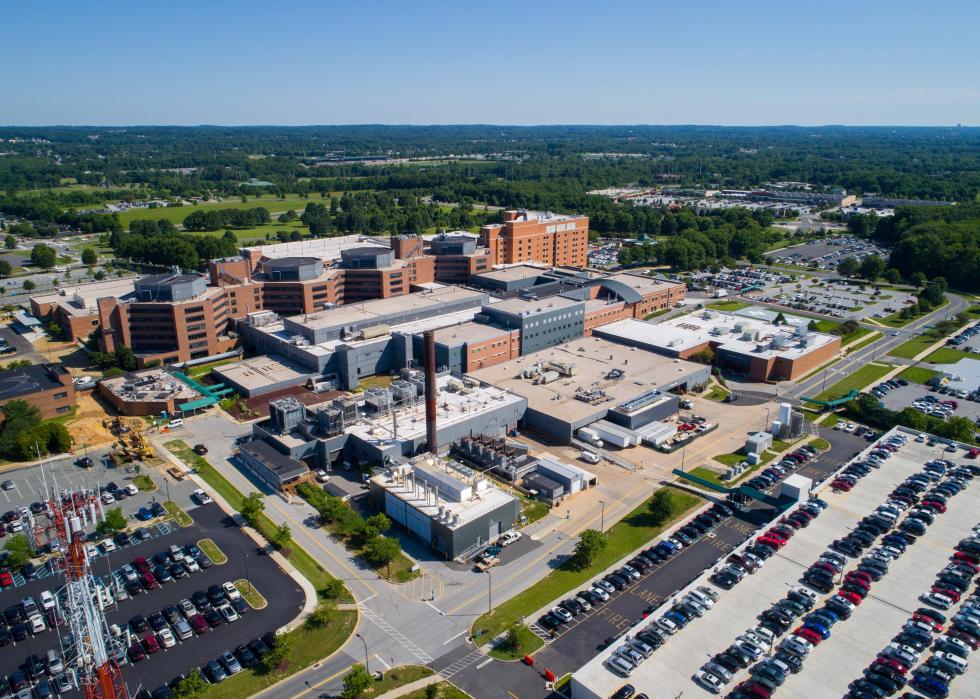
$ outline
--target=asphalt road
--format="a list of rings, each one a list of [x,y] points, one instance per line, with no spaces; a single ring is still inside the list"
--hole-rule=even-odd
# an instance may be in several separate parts
[[[7,364],[16,360],[28,359],[34,364],[41,364],[49,361],[46,357],[36,350],[30,342],[14,331],[8,325],[0,326],[0,337],[17,350],[16,352],[0,356],[0,362]]]
[[[303,592],[268,556],[260,554],[254,543],[235,526],[225,522],[226,515],[214,504],[195,509],[190,513],[196,522],[190,526],[99,558],[94,565],[96,574],[105,575],[140,555],[148,558],[173,544],[186,545],[210,537],[228,557],[228,562],[196,573],[155,590],[121,602],[106,614],[108,623],[123,626],[137,613],[146,616],[212,585],[247,577],[269,603],[264,610],[251,610],[235,623],[218,627],[202,636],[196,636],[167,650],[163,650],[135,666],[127,665],[122,670],[131,695],[142,689],[153,689],[195,666],[201,666],[221,653],[283,626],[297,615],[303,604]],[[11,674],[32,652],[42,656],[49,649],[58,647],[58,638],[50,629],[26,641],[0,649],[0,672]],[[0,592],[0,608],[5,608],[28,596],[37,597],[42,590],[56,591],[63,583],[63,577],[49,577]]]
[[[547,668],[559,677],[578,668],[593,657],[607,638],[620,636],[637,621],[646,607],[657,606],[716,563],[772,519],[773,510],[762,503],[753,503],[750,509],[724,521],[706,536],[668,562],[658,566],[634,585],[614,595],[609,602],[564,626],[559,636],[536,654],[534,668],[519,663],[494,661],[472,664],[455,671],[473,651],[471,646],[460,647],[433,662],[431,666],[474,697],[509,696],[523,699],[548,696],[542,673]],[[837,470],[868,443],[850,434],[828,431],[825,436],[831,442],[831,448],[795,471],[818,482]],[[487,684],[492,677],[492,688]]]

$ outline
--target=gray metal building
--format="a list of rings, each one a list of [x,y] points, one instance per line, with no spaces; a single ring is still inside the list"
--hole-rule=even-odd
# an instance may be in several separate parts
[[[494,304],[483,305],[483,313],[501,327],[521,330],[521,354],[525,355],[584,336],[585,302],[557,296],[543,300],[511,299]]]
[[[309,474],[310,470],[303,462],[281,453],[266,442],[256,440],[241,445],[239,452],[240,457],[243,463],[253,474],[260,481],[275,491],[281,490],[283,486],[287,485],[300,478]]]

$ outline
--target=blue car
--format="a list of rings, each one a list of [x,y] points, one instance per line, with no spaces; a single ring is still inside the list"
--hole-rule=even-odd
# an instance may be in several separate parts
[[[672,610],[663,615],[664,617],[674,622],[677,626],[682,628],[686,626],[689,621],[687,617],[676,611]]]
[[[803,625],[805,629],[810,629],[819,635],[823,640],[827,640],[831,635],[830,630],[822,624],[815,622],[807,622]]]
[[[945,699],[949,693],[948,686],[944,683],[937,679],[920,673],[915,673],[912,685],[929,696]]]
[[[153,518],[153,515],[150,510],[146,507],[141,507],[135,514],[136,519],[143,521],[147,521]]]

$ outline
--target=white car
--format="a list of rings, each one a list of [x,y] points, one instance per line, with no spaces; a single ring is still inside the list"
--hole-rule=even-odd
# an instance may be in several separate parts
[[[607,602],[610,598],[609,593],[602,588],[597,586],[592,586],[591,591],[599,597],[603,602]]]
[[[498,539],[497,544],[503,547],[505,547],[518,541],[522,538],[522,533],[517,531],[509,531],[504,534]]]
[[[164,648],[170,648],[176,646],[176,640],[170,628],[164,626],[158,634],[160,640]]]
[[[126,493],[130,496],[134,496],[138,494],[139,490],[134,484],[130,483],[125,488]]]
[[[657,626],[658,626],[666,632],[672,635],[677,632],[678,628],[676,624],[671,620],[665,617],[660,617],[656,622]]]
[[[237,599],[242,598],[240,592],[232,582],[225,582],[222,586],[223,589],[228,598],[233,601]]]
[[[102,548],[103,552],[107,553],[115,551],[116,547],[114,543],[111,539],[106,539],[99,544]]]
[[[712,693],[717,694],[722,690],[724,686],[720,679],[710,672],[706,670],[700,670],[693,676],[693,680]]]
[[[103,503],[107,505],[115,502],[115,497],[110,493],[107,492],[102,495],[102,499]]]
[[[199,504],[204,505],[208,504],[214,501],[212,499],[203,489],[196,489],[192,494]]]
[[[47,628],[41,615],[39,614],[35,614],[28,619],[28,624],[32,634],[37,634],[45,631]]]
[[[922,601],[933,606],[937,607],[942,610],[947,610],[953,605],[953,599],[943,594],[930,592],[922,595],[919,599]]]
[[[40,593],[39,598],[42,610],[48,611],[55,608],[56,602],[54,595],[49,590],[45,590]]]
[[[218,607],[217,610],[221,615],[225,623],[231,623],[238,620],[239,616],[235,610],[229,604],[225,604]]]

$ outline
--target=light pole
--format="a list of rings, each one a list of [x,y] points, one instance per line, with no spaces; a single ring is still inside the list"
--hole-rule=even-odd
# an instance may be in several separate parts
[[[492,573],[488,568],[487,572],[488,578],[488,613],[492,611]]]
[[[248,566],[247,562],[248,558],[247,554],[244,549],[241,551],[243,558],[245,577],[247,583],[251,592],[252,586],[249,575],[248,570]]]
[[[365,661],[365,668],[366,672],[370,675],[368,651],[366,641],[360,633],[355,633],[356,637],[360,639],[364,647]]]
[[[598,500],[601,505],[600,532],[604,531],[604,514],[605,500]]]

